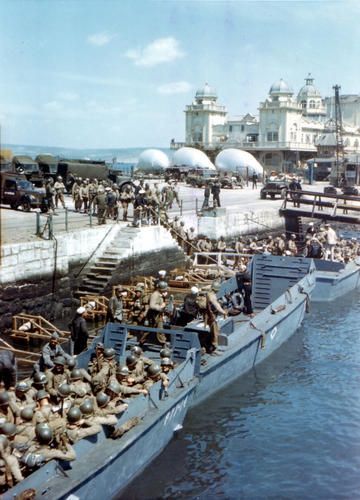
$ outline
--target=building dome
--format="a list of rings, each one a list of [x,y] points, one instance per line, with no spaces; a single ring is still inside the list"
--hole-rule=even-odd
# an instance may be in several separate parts
[[[270,86],[269,94],[272,95],[292,95],[293,91],[291,87],[281,78],[281,79],[273,83],[271,87]]]
[[[167,168],[170,164],[168,156],[162,151],[157,149],[147,149],[140,154],[136,168],[136,170],[147,171],[147,172],[152,171],[158,171]]]
[[[209,84],[205,83],[204,87],[197,90],[195,97],[197,99],[209,99],[216,100],[218,96],[216,90],[208,85]]]
[[[215,166],[211,162],[205,153],[197,149],[189,147],[183,147],[176,151],[172,160],[172,165],[175,167],[186,167],[190,169],[197,168],[210,169],[215,170]]]
[[[222,151],[218,154],[215,160],[215,164],[217,169],[221,171],[234,172],[238,173],[241,175],[252,175],[255,173],[261,176],[263,175],[263,168],[260,163],[256,160],[254,156],[247,152],[240,149],[229,148]]]
[[[301,88],[298,94],[298,100],[305,100],[309,98],[321,98],[321,95],[319,91],[313,84],[314,79],[311,76],[311,74],[308,74],[307,78],[305,80],[306,84]]]

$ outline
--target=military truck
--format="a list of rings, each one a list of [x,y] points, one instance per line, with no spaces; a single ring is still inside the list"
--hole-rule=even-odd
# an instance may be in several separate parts
[[[44,180],[40,170],[39,164],[29,156],[19,155],[15,155],[12,160],[12,169],[14,173],[23,174],[26,178],[26,179],[39,186],[42,186]]]
[[[288,187],[288,181],[281,179],[276,179],[272,180],[268,180],[264,186],[260,191],[260,199],[266,199],[269,195],[271,199],[275,199],[275,195],[279,195],[281,199],[285,198]]]
[[[36,155],[35,161],[38,163],[39,167],[41,173],[44,178],[48,178],[50,177],[54,179],[55,180],[58,174],[58,159],[52,155],[48,154],[42,154],[37,156]]]
[[[13,209],[17,209],[21,207],[23,211],[29,211],[33,208],[40,208],[43,213],[48,212],[48,205],[45,194],[45,189],[41,188],[36,188],[31,182],[26,179],[24,175],[8,172],[0,172],[0,204],[9,205]]]

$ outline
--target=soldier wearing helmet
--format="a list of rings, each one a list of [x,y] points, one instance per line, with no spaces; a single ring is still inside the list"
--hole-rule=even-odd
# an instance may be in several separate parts
[[[65,434],[63,434],[61,439],[62,449],[52,446],[55,436],[51,428],[47,425],[37,425],[35,430],[36,436],[36,442],[30,448],[22,460],[25,464],[38,465],[45,461],[46,462],[55,459],[66,461],[72,461],[76,459],[76,455],[75,451],[66,438]]]
[[[130,323],[137,325],[143,324],[147,311],[147,306],[146,301],[144,295],[144,291],[143,287],[137,285],[134,291],[134,295],[135,294],[129,307],[130,309],[129,313],[129,317]]]
[[[29,444],[35,439],[35,427],[33,422],[34,414],[34,410],[32,406],[28,406],[23,408],[20,412],[20,417],[19,422],[17,427],[18,431],[15,436],[14,441],[16,445],[20,445]]]
[[[63,182],[62,176],[58,176],[57,179],[54,184],[55,196],[55,205],[57,209],[58,207],[59,200],[61,203],[63,208],[65,209],[65,203],[64,198],[65,186]]]
[[[20,411],[11,399],[10,395],[8,391],[0,392],[0,423],[6,421],[15,424]]]
[[[25,381],[21,381],[16,384],[14,393],[9,392],[13,396],[12,399],[16,407],[20,410],[27,406],[35,406],[35,403],[31,389],[30,383]]]
[[[163,327],[163,317],[166,307],[166,303],[167,291],[168,287],[166,281],[159,281],[157,285],[157,289],[151,294],[149,304],[149,308],[147,313],[146,318],[149,323],[149,326],[162,329]],[[162,333],[158,332],[157,337],[158,340],[163,346],[166,342],[166,336]],[[144,332],[144,333],[139,341],[140,345],[144,344],[147,336],[148,336],[148,332]]]
[[[94,416],[92,417],[92,421],[98,424],[102,425],[106,425],[113,426],[117,424],[118,420],[115,416],[122,414],[128,407],[127,403],[119,404],[114,404],[109,395],[104,392],[99,392],[96,397],[96,403],[94,411]]]
[[[0,488],[6,485],[6,486],[10,488],[18,482],[22,481],[23,477],[17,457],[12,452],[12,447],[16,434],[18,431],[17,427],[12,423],[6,422],[0,426]],[[5,471],[2,471],[4,464],[5,466]]]
[[[98,434],[101,430],[101,426],[97,423],[93,422],[94,405],[91,399],[85,399],[80,406],[73,406],[68,410],[67,417],[66,434],[72,444],[84,438]]]
[[[199,311],[199,307],[197,302],[199,291],[198,287],[193,286],[188,294],[184,298],[184,302],[181,311],[178,325],[184,326],[198,317]]]
[[[169,385],[169,379],[166,374],[158,364],[152,364],[147,369],[147,379],[144,384],[144,388],[149,391],[150,389],[156,382],[161,381],[161,387],[166,393]],[[167,360],[169,358],[162,358]]]
[[[74,395],[74,404],[80,405],[84,399],[92,394],[91,387],[89,383],[84,381],[82,370],[78,368],[74,368],[71,373],[70,378],[70,387],[71,391]]]
[[[111,378],[116,378],[116,369],[117,365],[116,356],[116,351],[112,348],[104,348],[104,357],[102,362],[102,366],[99,372],[92,376],[92,384],[93,390],[95,394],[100,391],[104,390],[108,383]]]
[[[95,352],[92,353],[88,366],[88,372],[89,372],[91,376],[95,376],[101,369],[103,364],[104,356],[104,345],[102,342],[98,342],[95,347]]]
[[[116,379],[120,385],[121,391],[122,396],[128,396],[140,394],[147,395],[147,391],[141,388],[134,387],[134,380],[130,373],[130,369],[126,366],[118,366],[116,373]]]
[[[62,356],[56,356],[53,361],[54,365],[52,369],[48,371],[47,376],[48,382],[46,385],[46,389],[55,403],[58,399],[58,387],[63,383],[67,382],[68,375],[65,371],[66,359]]]
[[[210,337],[209,341],[205,347],[207,352],[210,354],[215,353],[218,345],[219,326],[217,320],[217,314],[221,314],[225,317],[227,316],[227,312],[221,306],[217,298],[216,294],[220,289],[220,282],[214,281],[211,286],[211,290],[206,294],[206,308],[204,311],[204,321],[205,325],[209,326],[210,332]]]

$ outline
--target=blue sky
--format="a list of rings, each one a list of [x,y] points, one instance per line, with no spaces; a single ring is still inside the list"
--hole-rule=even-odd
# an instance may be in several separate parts
[[[265,99],[272,83],[282,77],[298,92],[308,72],[312,73],[316,84],[324,96],[331,94],[333,84],[340,83],[343,93],[360,93],[359,64],[360,31],[359,27],[360,1],[251,1],[165,0],[1,0],[0,63],[2,77],[0,81],[0,107],[1,141],[7,143],[87,148],[168,146],[170,139],[183,140],[185,124],[184,108],[192,102],[196,90],[207,82],[217,89],[220,104],[226,106],[230,116],[242,115],[248,112],[256,114],[259,102]]]

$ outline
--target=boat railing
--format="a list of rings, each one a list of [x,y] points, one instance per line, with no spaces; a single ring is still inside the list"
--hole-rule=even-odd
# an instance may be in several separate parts
[[[227,252],[210,251],[212,252],[200,252],[198,251],[193,253],[193,265],[197,267],[210,267],[219,266],[223,265],[223,259],[228,257],[241,258],[239,257],[248,258],[252,258],[254,254],[245,253],[231,252],[225,251]],[[199,260],[201,261],[203,259],[207,261],[200,263]]]

